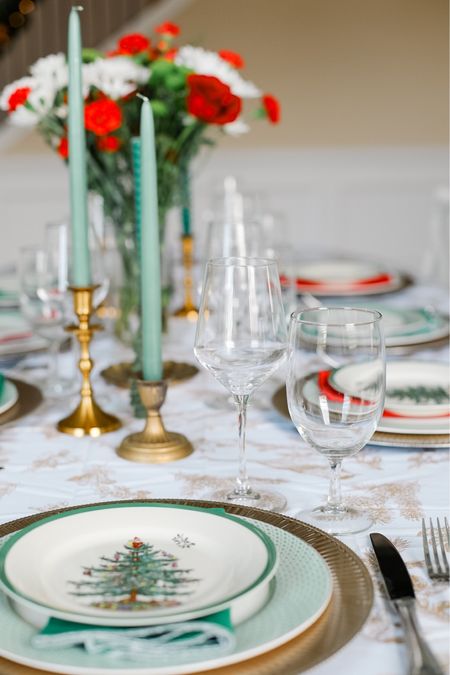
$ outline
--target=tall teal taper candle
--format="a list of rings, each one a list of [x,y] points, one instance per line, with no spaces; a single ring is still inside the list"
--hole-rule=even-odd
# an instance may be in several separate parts
[[[81,287],[90,285],[91,279],[88,240],[87,184],[86,173],[86,142],[84,124],[84,102],[82,88],[82,59],[81,36],[79,13],[82,7],[72,7],[69,18],[68,39],[68,65],[69,73],[68,96],[68,130],[71,224],[72,258],[72,265],[71,284]]]
[[[162,379],[161,332],[161,292],[160,259],[157,183],[157,170],[155,146],[154,120],[149,100],[144,98],[141,108],[140,126],[141,144],[141,244],[140,248],[141,260],[141,319],[142,341],[142,361],[143,379],[157,381]]]
[[[135,219],[135,233],[138,255],[140,255],[141,237],[141,163],[141,142],[140,137],[133,137],[131,140],[134,187]]]

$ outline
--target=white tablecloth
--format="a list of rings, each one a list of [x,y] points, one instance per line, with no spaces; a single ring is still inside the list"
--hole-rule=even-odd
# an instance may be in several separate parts
[[[127,391],[106,384],[98,375],[102,367],[131,357],[131,353],[108,335],[95,337],[93,351],[96,361],[94,380],[96,397],[105,409],[120,416],[124,424],[122,430],[96,438],[76,439],[56,432],[55,423],[72,409],[77,397],[44,402],[34,413],[1,429],[0,440],[0,517],[2,522],[51,509],[90,502],[126,499],[179,497],[198,499],[208,498],[212,491],[234,477],[237,467],[237,423],[232,406],[227,404],[225,391],[203,370],[191,380],[171,387],[163,410],[166,427],[186,433],[196,451],[185,460],[163,465],[147,465],[128,462],[117,456],[115,450],[125,435],[142,427],[143,422],[132,418]],[[403,555],[413,578],[418,600],[420,622],[436,654],[448,666],[449,591],[445,584],[431,583],[425,572],[420,535],[420,517],[448,515],[449,497],[449,475],[448,450],[393,449],[369,446],[355,456],[344,461],[343,488],[348,502],[368,510],[376,521],[371,531],[380,531],[393,540]],[[248,460],[250,476],[257,487],[267,485],[283,493],[288,501],[287,515],[294,515],[302,508],[318,505],[326,497],[328,472],[327,461],[303,443],[290,421],[282,418],[271,406],[271,395],[281,382],[282,373],[262,387],[248,414]],[[363,672],[367,675],[392,675],[405,672],[405,652],[401,632],[377,588],[375,607],[360,634],[334,656],[314,669],[316,675]],[[164,342],[164,358],[196,362],[192,350],[195,326],[174,318]],[[388,300],[393,305],[437,304],[438,298],[432,289],[411,289]],[[373,558],[367,533],[341,538],[370,565]],[[433,352],[419,352],[415,358],[447,359],[447,349]],[[23,379],[34,372],[23,370],[20,364],[12,373]],[[74,354],[65,354],[66,368],[74,362]],[[438,303],[445,307],[445,296]]]

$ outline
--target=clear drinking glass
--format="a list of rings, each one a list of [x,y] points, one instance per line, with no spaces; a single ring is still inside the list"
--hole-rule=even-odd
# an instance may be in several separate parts
[[[313,448],[328,459],[332,471],[327,504],[299,513],[298,517],[332,534],[346,534],[362,531],[370,527],[372,520],[369,515],[343,503],[341,497],[340,474],[342,460],[359,452],[370,439],[376,428],[384,407],[385,383],[385,351],[380,312],[361,309],[319,307],[303,311],[292,315],[290,324],[287,393],[288,406],[291,417],[302,438]]]
[[[68,313],[66,285],[67,281],[67,268],[62,263],[54,249],[49,251],[35,247],[23,247],[20,254],[20,303],[23,314],[30,323],[36,333],[49,341],[49,357],[45,393],[50,396],[58,396],[69,393],[73,385],[73,380],[64,379],[59,371],[59,361],[58,356],[62,344],[67,338],[64,328],[67,322]]]
[[[207,232],[205,251],[205,261],[222,257],[261,257],[261,252],[264,252],[267,248],[262,227],[257,221],[248,217],[244,218],[241,195],[235,195],[233,206],[227,214],[216,217],[210,221]]]
[[[211,260],[207,263],[196,335],[194,353],[201,364],[232,394],[238,410],[239,446],[239,471],[234,488],[221,490],[214,494],[215,499],[274,510],[281,510],[285,505],[285,499],[281,495],[265,491],[257,492],[250,484],[246,470],[245,442],[247,402],[252,393],[275,371],[285,358],[287,346],[286,328],[277,263],[268,259],[222,258]]]

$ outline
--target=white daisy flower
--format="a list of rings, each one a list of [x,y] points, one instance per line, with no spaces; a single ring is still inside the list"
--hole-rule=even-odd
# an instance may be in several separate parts
[[[65,55],[62,53],[57,53],[46,56],[39,59],[30,67],[30,71],[33,77],[48,83],[52,83],[56,91],[68,85],[68,68]]]
[[[185,67],[195,72],[196,74],[214,76],[229,86],[233,94],[242,98],[256,98],[261,96],[260,90],[251,82],[243,79],[236,69],[214,52],[201,48],[188,45],[180,48],[177,53],[174,60],[175,64]]]
[[[100,90],[111,99],[115,100],[126,96],[135,90],[141,84],[148,82],[150,75],[150,70],[143,66],[138,65],[130,58],[123,56],[118,56],[105,59],[98,59],[84,66],[83,67],[83,79],[84,85],[88,87],[94,86]]]
[[[250,129],[249,125],[241,118],[237,118],[236,120],[230,123],[223,125],[224,131],[231,136],[239,136],[248,132]]]

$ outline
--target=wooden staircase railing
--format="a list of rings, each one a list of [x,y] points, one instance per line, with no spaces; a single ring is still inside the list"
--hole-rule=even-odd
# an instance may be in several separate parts
[[[27,74],[28,68],[41,56],[62,51],[66,53],[67,43],[67,22],[70,9],[74,4],[81,4],[85,10],[80,14],[83,36],[83,42],[86,47],[93,47],[97,46],[146,7],[159,4],[160,0],[82,0],[78,3],[74,0],[40,0],[26,25],[19,31],[3,51],[0,57],[0,91],[10,82]]]

